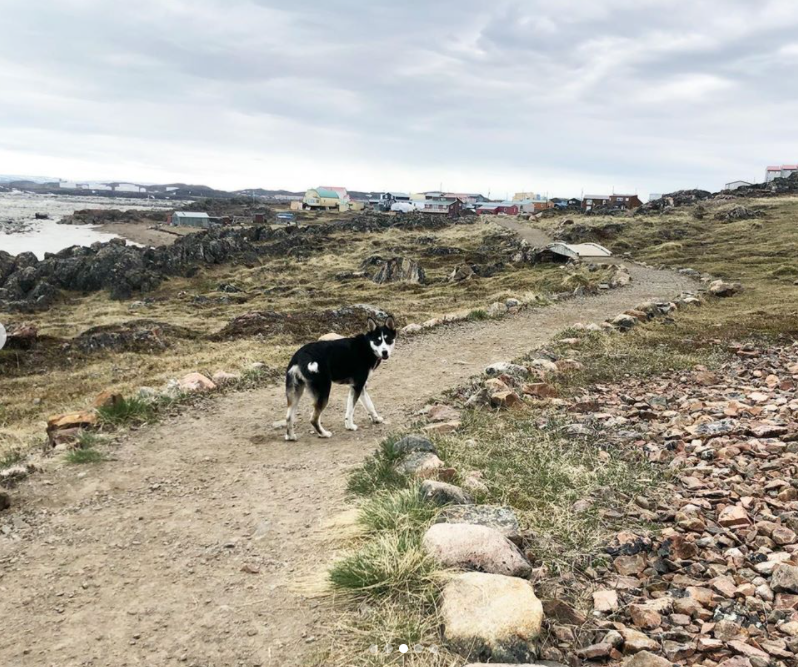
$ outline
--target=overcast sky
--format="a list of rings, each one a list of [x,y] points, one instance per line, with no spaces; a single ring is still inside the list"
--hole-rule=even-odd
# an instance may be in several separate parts
[[[228,189],[255,187],[300,189],[321,184],[367,189],[490,191],[497,198],[521,189],[560,195],[610,191],[665,192],[690,186],[717,189],[730,179],[762,180],[766,164],[798,162],[798,6],[795,0],[397,0],[136,0],[0,0],[0,173],[42,174],[70,178],[202,183]]]

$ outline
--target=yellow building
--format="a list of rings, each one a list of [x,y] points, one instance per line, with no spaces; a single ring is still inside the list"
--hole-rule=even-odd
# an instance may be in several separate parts
[[[303,200],[305,207],[313,209],[338,209],[342,201],[337,191],[320,187],[307,190]]]
[[[538,200],[538,195],[533,192],[519,192],[514,194],[513,201],[534,200]]]

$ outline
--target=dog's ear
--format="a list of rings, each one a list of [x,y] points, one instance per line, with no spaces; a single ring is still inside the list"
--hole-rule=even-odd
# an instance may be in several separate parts
[[[369,332],[371,332],[375,331],[378,327],[377,323],[373,318],[369,317],[367,321],[368,323],[368,328]]]
[[[395,331],[396,329],[394,318],[390,316],[386,319],[385,324],[385,326],[389,329]]]

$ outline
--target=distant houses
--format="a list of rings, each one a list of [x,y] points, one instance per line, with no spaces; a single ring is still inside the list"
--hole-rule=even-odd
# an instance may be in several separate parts
[[[209,228],[219,225],[218,220],[212,218],[205,212],[176,211],[171,216],[170,224],[174,226],[187,226],[203,228]]]
[[[738,181],[733,181],[725,184],[724,190],[731,191],[735,190],[741,187],[748,187],[752,186],[752,183],[746,181],[740,180],[736,180]]]
[[[354,205],[346,188],[337,186],[318,186],[320,187],[308,189],[305,194],[302,201],[302,208],[314,210],[328,210],[347,211],[354,208],[362,208],[362,206]]]
[[[518,202],[492,202],[479,204],[476,208],[476,214],[498,215],[500,214],[509,215],[517,215],[520,210]]]
[[[637,194],[612,194],[610,195],[586,195],[582,201],[581,207],[584,212],[592,211],[598,208],[607,209],[613,211],[631,210],[643,205]]]
[[[798,172],[798,165],[767,166],[766,171],[765,182],[768,183],[772,182],[776,178],[787,178],[792,174]]]

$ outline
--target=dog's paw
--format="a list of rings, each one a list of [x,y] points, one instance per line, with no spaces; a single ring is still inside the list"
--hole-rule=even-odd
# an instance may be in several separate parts
[[[380,424],[385,422],[383,421],[385,421],[383,417],[379,415],[374,415],[376,416],[370,416],[371,421],[375,424]]]
[[[351,423],[347,422],[345,425],[346,430],[352,431],[356,431],[358,430],[358,426],[352,422]]]
[[[323,438],[331,438],[333,434],[331,432],[324,430],[322,430],[319,434],[318,432],[318,437]]]
[[[297,436],[294,434],[286,434],[285,436],[285,440],[293,442],[293,441],[297,441]]]

